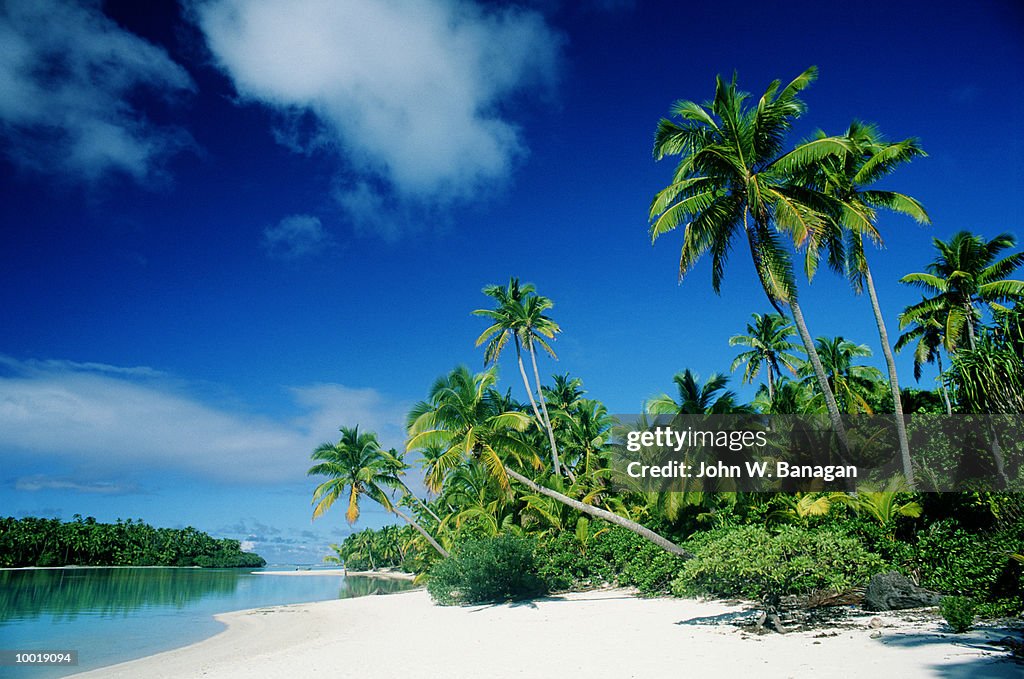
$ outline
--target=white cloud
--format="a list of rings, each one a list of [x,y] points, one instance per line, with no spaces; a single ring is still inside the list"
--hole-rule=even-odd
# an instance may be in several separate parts
[[[191,142],[184,130],[154,125],[130,99],[142,87],[165,94],[193,89],[191,77],[160,48],[120,28],[100,12],[99,2],[60,0],[7,0],[0,11],[0,129],[8,154],[20,164],[42,172],[63,171],[92,183],[111,171],[123,172],[142,182],[150,179],[162,159]]]
[[[472,197],[505,179],[526,150],[519,130],[501,107],[520,90],[547,88],[553,83],[561,40],[536,12],[512,8],[486,9],[464,0],[345,2],[321,0],[288,3],[259,0],[210,0],[196,3],[196,19],[219,66],[230,76],[241,98],[277,109],[286,121],[277,138],[289,146],[332,150],[343,158],[345,186],[338,194],[341,206],[365,218],[368,207],[397,202],[434,208]]]
[[[303,481],[312,449],[323,442],[338,439],[338,425],[356,425],[379,432],[385,446],[401,446],[405,404],[394,402],[372,389],[355,389],[336,384],[322,384],[290,389],[303,414],[289,419],[262,417],[210,405],[184,393],[180,384],[147,376],[157,372],[59,361],[23,362],[1,356],[4,373],[0,375],[0,468],[25,464],[26,455],[39,464],[48,459],[77,469],[88,470],[90,478],[134,478],[141,472],[173,471],[206,480],[234,483],[286,483]],[[22,489],[42,489],[67,480],[30,477],[22,480]],[[90,492],[103,492],[95,483]]]
[[[15,483],[15,490],[33,492],[43,490],[52,490],[94,494],[113,495],[122,495],[139,493],[139,487],[133,483],[121,483],[110,481],[87,481],[58,477],[50,477],[43,475],[35,475],[17,479]]]
[[[263,244],[272,257],[289,260],[298,259],[320,253],[331,245],[331,239],[323,227],[319,218],[309,215],[296,214],[284,218],[276,225],[268,227],[263,231]]]

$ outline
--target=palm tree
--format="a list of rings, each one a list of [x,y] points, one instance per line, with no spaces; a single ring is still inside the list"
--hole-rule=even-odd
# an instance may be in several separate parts
[[[777,383],[775,394],[770,398],[767,389],[763,387],[759,390],[752,403],[756,411],[763,414],[782,415],[807,414],[819,414],[823,411],[820,399],[815,399],[815,391],[802,381],[782,377]]]
[[[944,341],[943,332],[945,326],[938,319],[939,313],[933,312],[929,314],[919,314],[915,320],[908,323],[909,329],[899,337],[895,345],[897,353],[916,340],[913,356],[915,381],[919,381],[922,374],[922,369],[925,364],[936,362],[939,374],[938,383],[947,415],[952,415],[951,404],[946,387],[942,379],[944,371],[941,352]]]
[[[738,404],[736,392],[726,389],[729,376],[713,373],[703,384],[699,384],[699,377],[689,369],[673,376],[679,395],[678,400],[666,394],[662,394],[647,401],[644,408],[646,413],[654,415],[697,415],[702,414],[715,415],[750,412],[749,407]]]
[[[387,489],[400,489],[409,495],[409,490],[400,477],[405,468],[404,461],[382,449],[375,434],[371,432],[360,433],[357,427],[348,428],[343,426],[340,430],[342,435],[338,443],[325,443],[317,447],[310,457],[318,463],[308,470],[307,475],[325,476],[329,479],[318,485],[313,493],[314,519],[323,515],[348,490],[346,520],[350,525],[356,522],[360,514],[359,500],[364,495],[378,503],[387,511],[395,514],[411,525],[444,557],[449,555],[422,526],[397,508]]]
[[[890,174],[902,164],[926,155],[916,139],[910,138],[894,143],[886,141],[875,126],[853,121],[845,135],[853,149],[851,153],[826,159],[816,167],[816,177],[812,180],[818,188],[842,203],[838,221],[846,233],[845,270],[856,294],[866,287],[868,292],[888,372],[890,389],[894,405],[894,413],[904,472],[910,487],[914,487],[914,476],[895,361],[864,246],[865,237],[876,244],[882,243],[877,228],[876,210],[881,208],[907,215],[923,224],[931,223],[928,215],[918,201],[906,194],[870,188],[874,183]],[[812,253],[817,249],[809,247],[808,252]]]
[[[654,155],[657,161],[667,156],[680,156],[671,184],[656,194],[650,209],[652,241],[683,224],[684,231],[679,270],[681,280],[705,253],[712,252],[712,289],[719,292],[728,255],[735,240],[745,238],[761,284],[770,302],[781,314],[781,305],[788,305],[828,407],[830,419],[844,453],[848,450],[845,428],[799,304],[790,255],[778,238],[781,231],[791,236],[795,244],[813,246],[834,239],[835,225],[828,215],[836,210],[836,200],[798,181],[822,160],[849,152],[849,141],[836,137],[822,137],[802,144],[782,154],[784,136],[806,107],[798,95],[816,78],[817,69],[812,66],[780,91],[780,81],[773,81],[754,107],[746,104],[748,95],[737,89],[735,76],[730,84],[718,77],[714,100],[704,105],[689,101],[677,101],[671,112],[683,122],[661,119],[655,136]]]
[[[517,361],[521,376],[539,427],[548,434],[554,473],[560,476],[561,468],[556,442],[541,383],[537,364],[535,346],[540,345],[552,358],[558,358],[546,340],[552,339],[560,330],[559,326],[543,313],[554,306],[552,300],[537,294],[533,284],[521,285],[517,278],[512,277],[506,287],[491,285],[484,287],[483,293],[498,302],[495,309],[477,309],[472,314],[488,317],[493,323],[477,338],[476,347],[486,343],[485,354],[485,366],[496,362],[511,337],[516,351]],[[534,395],[534,389],[527,376],[522,359],[522,347],[529,351],[536,383],[536,392],[541,405],[539,411]]]
[[[737,356],[730,367],[730,371],[734,371],[741,366],[745,366],[742,381],[751,384],[764,366],[766,374],[769,399],[773,399],[775,382],[781,375],[781,367],[787,368],[794,376],[803,361],[789,352],[799,348],[787,339],[794,334],[793,327],[786,318],[778,314],[754,314],[752,323],[746,325],[747,335],[735,335],[729,339],[729,346],[742,346],[751,348]]]
[[[497,378],[493,368],[474,375],[462,366],[435,381],[427,400],[416,404],[409,413],[407,450],[437,444],[445,450],[429,464],[426,476],[428,486],[435,490],[440,489],[454,469],[464,464],[481,464],[498,482],[502,488],[508,488],[510,478],[539,494],[558,501],[578,511],[628,529],[671,553],[687,558],[691,556],[688,552],[642,525],[601,508],[581,502],[550,488],[540,485],[512,467],[527,464],[536,468],[541,461],[519,435],[530,426],[530,418],[524,412],[501,409],[502,397],[494,387]]]
[[[918,286],[935,295],[907,308],[900,317],[900,328],[906,327],[924,317],[935,316],[943,325],[943,346],[952,353],[966,341],[970,349],[975,349],[976,326],[980,318],[979,308],[986,306],[995,312],[1008,310],[1002,303],[1024,300],[1024,281],[1007,279],[1009,275],[1024,263],[1024,252],[998,258],[1001,252],[1016,245],[1015,237],[1007,233],[1001,234],[989,241],[967,231],[959,231],[948,242],[935,238],[933,243],[939,254],[926,268],[926,272],[908,274],[899,280],[903,283]]]
[[[816,341],[816,346],[826,372],[831,387],[846,412],[861,412],[872,414],[872,409],[866,398],[872,391],[871,387],[882,380],[881,372],[877,368],[854,364],[855,358],[870,357],[872,353],[869,347],[863,344],[858,345],[840,336],[834,338],[819,337]]]

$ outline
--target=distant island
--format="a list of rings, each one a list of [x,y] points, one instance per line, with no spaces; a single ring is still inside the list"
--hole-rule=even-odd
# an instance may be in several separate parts
[[[219,568],[261,568],[267,563],[258,554],[241,551],[240,541],[229,539],[217,539],[192,527],[182,529],[156,528],[145,523],[141,519],[101,523],[94,518],[76,514],[71,522],[63,522],[58,519],[0,517],[0,567],[117,566],[165,566]]]

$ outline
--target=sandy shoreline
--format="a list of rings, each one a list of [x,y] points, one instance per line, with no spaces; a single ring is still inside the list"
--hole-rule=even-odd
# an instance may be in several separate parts
[[[884,627],[876,631],[867,625],[872,615],[852,618],[849,629],[756,636],[719,622],[745,609],[726,603],[667,598],[642,600],[621,589],[578,593],[519,603],[458,608],[434,606],[424,590],[403,593],[233,612],[216,616],[228,629],[214,637],[183,648],[74,676],[100,678],[231,678],[240,676],[291,679],[314,676],[383,679],[507,677],[674,677],[757,676],[761,678],[812,676],[879,676],[1001,679],[1020,676],[1022,668],[986,642],[1004,637],[1005,630],[983,629],[963,635],[944,634],[938,621],[926,620],[908,624],[897,614],[880,615]]]
[[[415,575],[399,571],[347,571],[343,569],[325,569],[311,570],[267,571],[254,571],[253,573],[259,575],[294,576],[336,576],[365,577],[385,579],[404,580],[411,581],[415,579]]]

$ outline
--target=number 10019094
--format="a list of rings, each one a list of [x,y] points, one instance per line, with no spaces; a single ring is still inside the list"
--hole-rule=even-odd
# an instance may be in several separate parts
[[[78,665],[78,652],[67,650],[46,651],[12,650],[1,650],[0,655],[0,666],[25,665]]]

